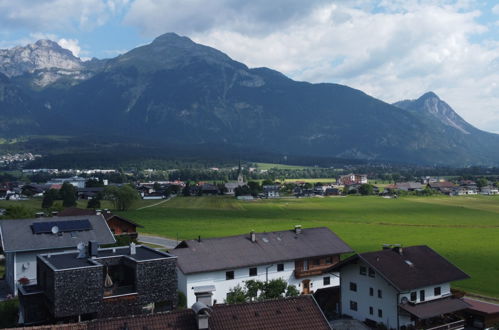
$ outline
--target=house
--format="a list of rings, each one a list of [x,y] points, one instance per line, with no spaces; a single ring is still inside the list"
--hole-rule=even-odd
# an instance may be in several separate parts
[[[456,187],[457,186],[453,183],[448,181],[444,181],[440,182],[431,182],[427,184],[427,187],[433,190],[438,191],[444,194],[448,195],[452,195]]]
[[[279,191],[280,189],[280,185],[264,185],[263,188],[263,193],[265,198],[276,198],[280,197]]]
[[[160,313],[103,319],[97,319],[85,322],[64,324],[55,324],[50,326],[51,330],[91,330],[95,329],[104,330],[131,329],[168,330],[216,330],[239,329],[253,330],[270,329],[302,330],[306,329],[323,330],[328,330],[332,329],[312,296],[293,297],[280,299],[230,305],[222,304],[210,306],[200,302],[193,305],[191,309],[178,310],[166,313]],[[48,330],[49,328],[40,326],[41,327],[29,327],[24,329],[39,330]]]
[[[111,231],[115,235],[124,236],[128,236],[133,239],[137,239],[138,235],[137,228],[142,228],[144,227],[138,224],[133,221],[118,215],[113,214],[112,212],[107,209],[103,210],[83,209],[79,208],[71,207],[72,208],[67,208],[59,212],[57,216],[74,216],[97,215],[103,215]]]
[[[66,182],[71,184],[72,185],[77,188],[85,188],[86,179],[82,177],[74,176],[75,177],[61,178],[54,178],[47,182],[48,185],[53,185],[53,184],[57,185],[61,185]]]
[[[488,185],[480,188],[480,194],[485,195],[495,195],[499,194],[499,189],[496,187]]]
[[[302,294],[308,294],[321,289],[339,285],[337,274],[324,274],[324,270],[339,262],[341,254],[352,252],[351,248],[329,229],[324,227],[303,229],[297,225],[294,230],[260,233],[252,232],[248,234],[226,237],[182,241],[177,247],[170,252],[178,257],[177,266],[179,289],[187,296],[187,306],[194,304],[200,297],[211,296],[218,303],[224,302],[230,289],[238,285],[244,286],[244,282],[248,280],[256,280],[265,281],[279,278],[283,279],[290,285],[294,285]]]
[[[84,199],[89,200],[95,198],[100,194],[104,194],[104,188],[102,187],[91,187],[87,188],[78,188],[77,191],[77,195],[79,199]]]
[[[472,327],[476,329],[483,329],[496,327],[499,322],[499,305],[471,298],[465,297],[462,299],[469,305],[463,313],[463,315],[466,320],[467,326]]]
[[[357,254],[330,268],[331,272],[340,271],[341,285],[341,313],[374,326],[381,323],[389,329],[404,329],[411,327],[427,329],[444,324],[452,324],[445,329],[463,328],[464,321],[454,313],[469,307],[463,300],[453,297],[450,288],[450,282],[469,278],[469,276],[427,246],[412,246],[403,248],[399,245],[390,246],[385,245],[381,251],[370,252]]]
[[[93,240],[103,244],[112,244],[116,242],[114,237],[102,215],[89,215],[85,216],[75,216],[44,218],[5,220],[0,220],[0,232],[1,244],[6,258],[5,267],[5,278],[8,286],[12,293],[16,293],[16,284],[20,279],[24,278],[31,283],[36,283],[37,279],[36,267],[36,256],[40,254],[74,250],[79,242]]]
[[[201,194],[206,195],[217,195],[219,194],[219,190],[217,186],[213,184],[207,183],[203,183],[200,188]]]
[[[392,185],[390,185],[386,187],[386,189],[393,190],[412,191],[420,191],[424,189],[424,187],[421,183],[417,182],[399,182]]]
[[[365,174],[356,174],[350,173],[350,174],[342,176],[341,175],[337,181],[339,185],[363,184],[367,184],[368,182],[367,175]]]
[[[20,323],[28,324],[78,320],[135,315],[153,312],[157,310],[166,311],[174,309],[177,305],[177,280],[175,270],[175,257],[167,253],[161,252],[145,246],[137,246],[133,243],[128,246],[100,249],[95,241],[90,241],[86,247],[83,242],[79,242],[77,251],[43,254],[37,256],[37,284],[20,285],[18,289],[20,305]]]

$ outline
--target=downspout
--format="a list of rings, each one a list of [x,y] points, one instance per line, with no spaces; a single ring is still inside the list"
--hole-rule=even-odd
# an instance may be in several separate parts
[[[267,267],[266,268],[266,282],[268,282],[268,269],[274,265],[275,264],[272,264]]]
[[[400,299],[399,299],[400,294],[398,291],[397,296],[396,306],[397,314],[397,329],[400,329],[399,318],[399,306],[398,306]]]

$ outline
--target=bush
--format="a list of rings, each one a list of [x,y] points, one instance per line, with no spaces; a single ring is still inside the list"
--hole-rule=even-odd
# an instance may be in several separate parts
[[[17,299],[12,299],[6,301],[0,302],[0,328],[8,328],[17,326],[19,307],[19,303]]]
[[[185,294],[183,292],[179,291],[178,292],[178,308],[181,309],[187,308],[187,298]]]

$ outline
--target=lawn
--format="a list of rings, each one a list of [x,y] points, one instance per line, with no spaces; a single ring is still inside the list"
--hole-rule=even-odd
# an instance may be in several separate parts
[[[360,252],[379,249],[383,243],[399,243],[405,246],[423,244],[432,247],[470,275],[472,279],[456,283],[456,287],[472,292],[499,297],[499,287],[496,282],[499,277],[499,197],[478,196],[474,197],[407,197],[395,199],[385,199],[377,197],[342,197],[245,201],[237,201],[231,197],[179,197],[160,205],[138,210],[131,210],[122,214],[144,225],[143,232],[172,238],[189,239],[200,237],[212,237],[247,233],[251,230],[266,231],[290,229],[298,223],[305,227],[327,226],[342,238],[354,249]]]
[[[300,170],[308,168],[314,168],[309,166],[288,165],[283,164],[265,163],[256,163],[257,166],[259,170],[281,169],[298,170]]]

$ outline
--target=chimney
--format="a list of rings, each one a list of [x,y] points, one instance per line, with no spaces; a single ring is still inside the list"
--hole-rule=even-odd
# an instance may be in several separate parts
[[[93,240],[92,240],[88,242],[88,255],[91,257],[97,257],[98,255],[98,250],[99,246],[97,242]]]
[[[87,258],[86,250],[85,248],[85,244],[82,242],[81,242],[77,244],[78,254],[77,258],[80,259]]]
[[[102,213],[100,209],[98,209],[94,212],[96,212],[96,215],[101,215],[101,213]]]
[[[256,242],[256,234],[254,230],[253,229],[250,233],[251,242]]]
[[[198,330],[204,330],[209,329],[209,325],[210,309],[207,305],[199,301],[192,305],[192,309],[194,312],[196,317],[197,325]]]
[[[383,244],[382,246],[382,250],[387,250],[391,248],[391,245],[389,244]]]
[[[399,244],[394,244],[392,250],[397,253],[401,255],[403,255],[403,250],[401,245]]]
[[[44,212],[38,212],[35,214],[36,218],[40,218],[45,216]]]
[[[58,215],[58,211],[52,211],[51,214],[53,216],[57,216]]]
[[[302,226],[300,225],[295,225],[294,230],[296,235],[297,234],[301,234],[302,230]]]
[[[130,255],[135,255],[136,253],[136,244],[133,242],[131,242],[130,245]]]
[[[198,238],[198,242],[201,242],[201,236],[199,234]]]

